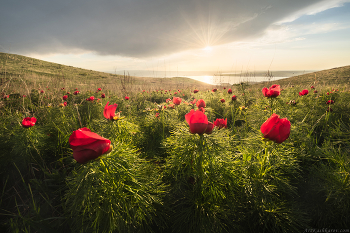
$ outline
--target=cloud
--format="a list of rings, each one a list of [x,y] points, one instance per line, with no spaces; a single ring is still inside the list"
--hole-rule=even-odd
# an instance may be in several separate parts
[[[137,0],[102,0],[98,1],[88,0],[63,0],[57,1],[35,0],[13,0],[1,4],[0,13],[0,49],[22,54],[35,53],[39,54],[92,52],[101,55],[115,55],[140,58],[164,55],[192,49],[235,42],[260,37],[268,29],[277,22],[285,22],[296,18],[303,14],[310,14],[343,4],[344,0],[295,0],[291,1],[271,0],[215,0],[149,0],[145,1]]]

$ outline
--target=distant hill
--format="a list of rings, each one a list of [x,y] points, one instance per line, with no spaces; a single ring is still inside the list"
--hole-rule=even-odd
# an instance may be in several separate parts
[[[154,78],[130,77],[126,70],[126,75],[120,75],[84,69],[45,61],[20,55],[5,53],[0,53],[0,86],[10,80],[19,82],[18,79],[25,80],[26,84],[40,84],[40,86],[51,84],[63,86],[79,85],[84,86],[87,90],[93,86],[99,85],[111,89],[125,89],[127,88],[135,90],[145,89],[170,88],[200,87],[211,88],[212,85],[188,78],[177,77],[173,78]],[[82,90],[85,88],[79,88]]]
[[[4,86],[11,80],[12,84],[16,83],[20,86],[24,83],[32,88],[50,85],[69,87],[78,86],[80,90],[91,90],[94,86],[105,87],[106,89],[119,91],[126,93],[137,90],[171,89],[190,88],[196,88],[209,89],[214,86],[193,79],[180,77],[168,78],[155,78],[133,77],[128,76],[126,70],[126,75],[118,75],[79,68],[45,61],[20,55],[5,53],[0,53],[0,88],[4,90]],[[276,83],[286,87],[289,85],[298,85],[302,86],[309,85],[342,85],[350,85],[350,66],[344,66],[295,76],[287,78],[269,82],[256,83],[257,86],[268,85],[272,83]]]
[[[272,84],[272,82],[278,84],[282,86],[295,85],[293,86],[318,85],[350,85],[350,64],[349,66],[339,67],[310,73],[294,76],[288,78],[276,80],[277,81],[271,81]],[[260,85],[265,84],[268,82],[264,82],[259,84]]]

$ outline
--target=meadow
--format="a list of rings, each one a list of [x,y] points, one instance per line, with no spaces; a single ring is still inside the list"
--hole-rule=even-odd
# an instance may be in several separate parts
[[[325,229],[349,232],[350,220],[350,87],[349,66],[282,80],[255,84],[243,83],[227,86],[213,86],[185,79],[147,80],[126,75],[120,76],[88,71],[15,55],[2,54],[0,119],[0,176],[1,180],[0,213],[0,232],[7,232],[318,232],[326,232]]]

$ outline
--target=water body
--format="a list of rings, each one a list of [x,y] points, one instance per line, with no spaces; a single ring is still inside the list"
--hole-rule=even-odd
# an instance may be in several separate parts
[[[243,72],[223,72],[201,71],[160,71],[138,70],[132,70],[130,71],[118,71],[112,73],[121,74],[126,74],[132,76],[142,77],[159,78],[185,77],[211,84],[237,84],[243,82],[253,82],[272,81],[313,72],[316,70],[292,71],[265,71]]]

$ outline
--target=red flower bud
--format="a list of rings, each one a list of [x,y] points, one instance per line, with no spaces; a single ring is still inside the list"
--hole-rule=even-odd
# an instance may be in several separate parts
[[[207,117],[203,112],[199,111],[200,110],[195,111],[192,109],[189,113],[185,115],[185,118],[188,124],[189,124],[190,130],[191,133],[194,134],[196,133],[201,134],[205,133],[208,134],[212,133],[212,132],[214,125],[213,123],[209,122],[208,121]]]
[[[219,118],[214,121],[214,126],[218,127],[219,129],[223,128],[227,128],[227,119],[219,119]]]
[[[64,95],[62,98],[63,100],[67,100],[68,99],[68,95]]]
[[[228,89],[227,93],[228,91],[228,94],[232,94],[232,89]]]
[[[180,105],[180,104],[182,100],[180,97],[173,97],[173,98],[172,102],[176,105]]]
[[[196,106],[199,108],[205,108],[206,106],[205,101],[202,99],[201,99],[197,101]]]
[[[85,100],[90,101],[94,101],[95,99],[95,97],[93,96],[91,96]]]
[[[302,90],[300,93],[299,91],[299,96],[303,96],[308,94],[310,92],[306,89]]]
[[[25,128],[28,128],[34,126],[37,120],[35,117],[27,117],[25,118],[24,118],[22,122],[22,126]]]
[[[291,125],[289,120],[286,118],[280,119],[278,115],[274,113],[271,117],[266,120],[261,126],[261,129],[260,129],[263,134],[264,138],[270,139],[271,140],[277,143],[281,143],[283,142],[289,137],[290,133],[290,129]]]
[[[266,97],[276,97],[280,95],[280,85],[275,84],[273,85],[272,85],[268,90],[265,86],[262,90],[263,95]]]
[[[109,153],[111,146],[111,141],[98,135],[98,134],[92,132],[87,128],[81,128],[73,132],[69,139],[70,146],[73,150],[73,156],[75,160],[79,163],[84,164],[91,160],[95,159],[104,154]]]

